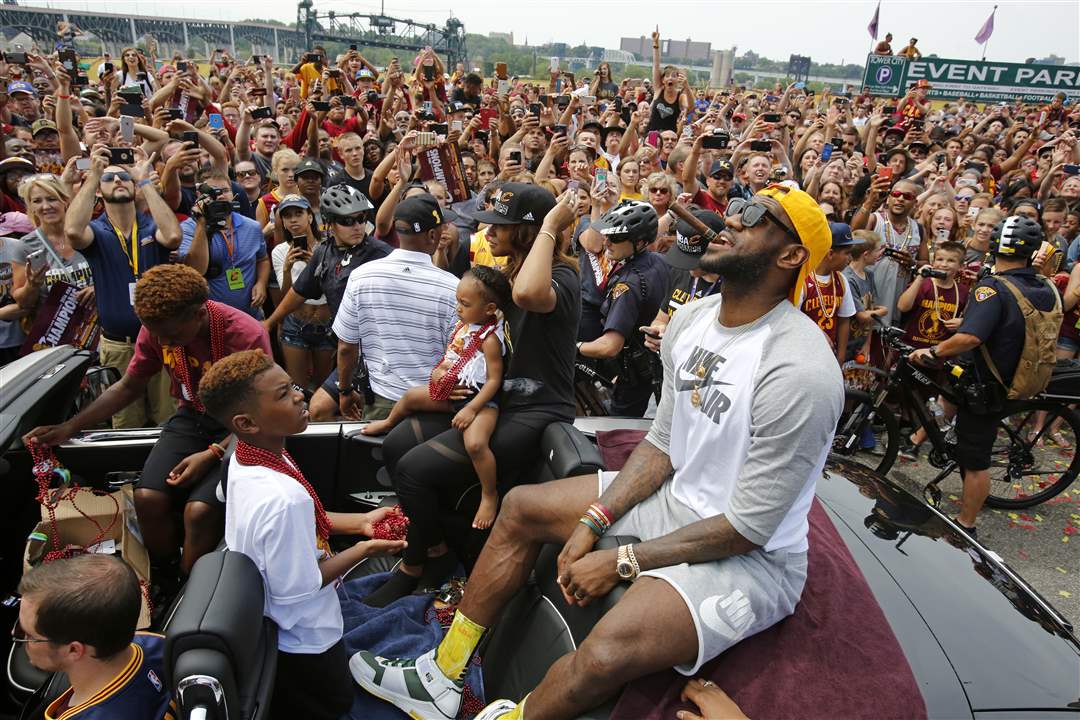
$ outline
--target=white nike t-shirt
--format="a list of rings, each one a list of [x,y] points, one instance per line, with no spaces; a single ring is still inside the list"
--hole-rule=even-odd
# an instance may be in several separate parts
[[[703,519],[724,514],[740,534],[767,551],[782,549],[797,552],[806,551],[807,514],[830,447],[843,402],[843,381],[838,364],[823,334],[812,321],[785,300],[754,323],[734,329],[720,325],[717,316],[722,297],[718,295],[686,305],[674,315],[663,340],[664,386],[662,400],[647,440],[669,454],[674,471],[671,493]]]
[[[324,586],[318,564],[325,552],[317,546],[313,501],[303,486],[292,477],[260,465],[244,466],[233,457],[228,469],[228,495],[225,512],[225,540],[230,551],[240,552],[252,559],[262,575],[265,587],[264,614],[278,624],[278,649],[293,654],[318,654],[332,647],[343,636],[343,621],[340,603],[333,582]]]

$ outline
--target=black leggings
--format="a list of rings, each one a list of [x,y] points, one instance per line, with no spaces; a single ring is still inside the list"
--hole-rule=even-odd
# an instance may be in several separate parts
[[[423,565],[427,556],[427,549],[446,540],[440,520],[443,509],[454,509],[460,496],[478,479],[465,447],[462,432],[450,426],[451,415],[445,414],[419,414],[408,418],[392,430],[382,446],[384,460],[403,509],[410,521],[407,537],[408,546],[403,555],[403,562],[410,565]],[[531,465],[538,460],[542,433],[550,423],[568,420],[562,413],[537,409],[501,413],[489,445],[496,458],[500,496],[527,477]]]

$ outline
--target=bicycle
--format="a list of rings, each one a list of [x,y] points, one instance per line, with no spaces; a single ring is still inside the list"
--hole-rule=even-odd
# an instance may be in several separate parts
[[[928,504],[937,505],[941,498],[940,482],[958,468],[955,435],[942,429],[915,390],[920,387],[941,395],[958,407],[968,405],[965,394],[972,384],[969,371],[957,363],[945,362],[945,372],[955,380],[947,386],[937,382],[922,368],[909,362],[906,356],[915,349],[902,342],[903,330],[890,327],[881,332],[886,346],[900,353],[895,365],[889,372],[874,368],[859,367],[871,376],[866,390],[846,389],[845,411],[840,418],[832,449],[832,453],[867,466],[883,475],[889,472],[896,460],[901,440],[899,419],[886,403],[892,397],[925,429],[931,448],[928,458],[930,465],[942,471],[923,488]],[[1014,509],[1025,508],[1045,502],[1064,491],[1080,473],[1080,456],[1076,453],[1080,438],[1080,418],[1067,401],[1079,402],[1080,398],[1053,399],[1041,394],[1029,400],[1009,401],[998,422],[998,432],[991,454],[991,491],[986,503],[993,508]],[[871,431],[884,445],[881,455],[866,452],[860,447]],[[1052,434],[1058,438],[1071,438],[1071,443],[1048,445],[1045,437]]]

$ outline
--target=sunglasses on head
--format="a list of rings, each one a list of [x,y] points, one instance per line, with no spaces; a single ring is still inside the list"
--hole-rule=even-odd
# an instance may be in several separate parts
[[[765,205],[739,198],[730,201],[725,212],[725,217],[729,218],[739,216],[740,224],[745,228],[751,228],[757,226],[763,220],[767,220],[775,224],[796,242],[801,244],[801,240],[797,234],[778,219]]]
[[[119,171],[115,172],[106,172],[101,177],[101,182],[113,182],[117,180],[128,182],[132,180],[131,175],[125,171]]]
[[[915,193],[896,190],[890,191],[890,196],[896,198],[902,198],[910,200],[917,199]]]
[[[333,224],[349,227],[366,222],[365,218],[361,216],[349,216],[345,217],[337,218],[333,220]]]

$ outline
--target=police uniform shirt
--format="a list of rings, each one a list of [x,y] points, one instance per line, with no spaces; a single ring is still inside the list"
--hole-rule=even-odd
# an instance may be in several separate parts
[[[344,248],[331,241],[321,243],[314,249],[311,259],[301,275],[293,284],[293,289],[304,298],[314,300],[324,295],[331,311],[331,316],[335,316],[340,305],[351,272],[367,262],[385,257],[393,250],[391,245],[367,235],[359,245]]]
[[[1005,384],[1010,384],[1022,353],[1025,337],[1025,324],[1018,304],[1007,287],[1003,286],[999,277],[1007,277],[1038,310],[1049,311],[1054,307],[1056,290],[1030,266],[1006,271],[984,278],[971,291],[962,324],[956,333],[975,335],[984,343]],[[975,350],[974,355],[980,378],[984,381],[992,378],[981,351]]]
[[[650,324],[666,299],[669,268],[660,255],[652,252],[646,252],[635,257],[609,277],[606,287],[607,292],[601,307],[603,322],[603,332],[616,331],[628,341],[639,326]]]
[[[115,720],[121,718],[153,720],[171,720],[177,716],[171,702],[170,689],[165,683],[164,663],[165,637],[154,633],[136,633],[131,646],[131,659],[115,677],[95,695],[79,705],[68,706],[74,691],[70,687],[46,708],[44,715],[45,720]]]

